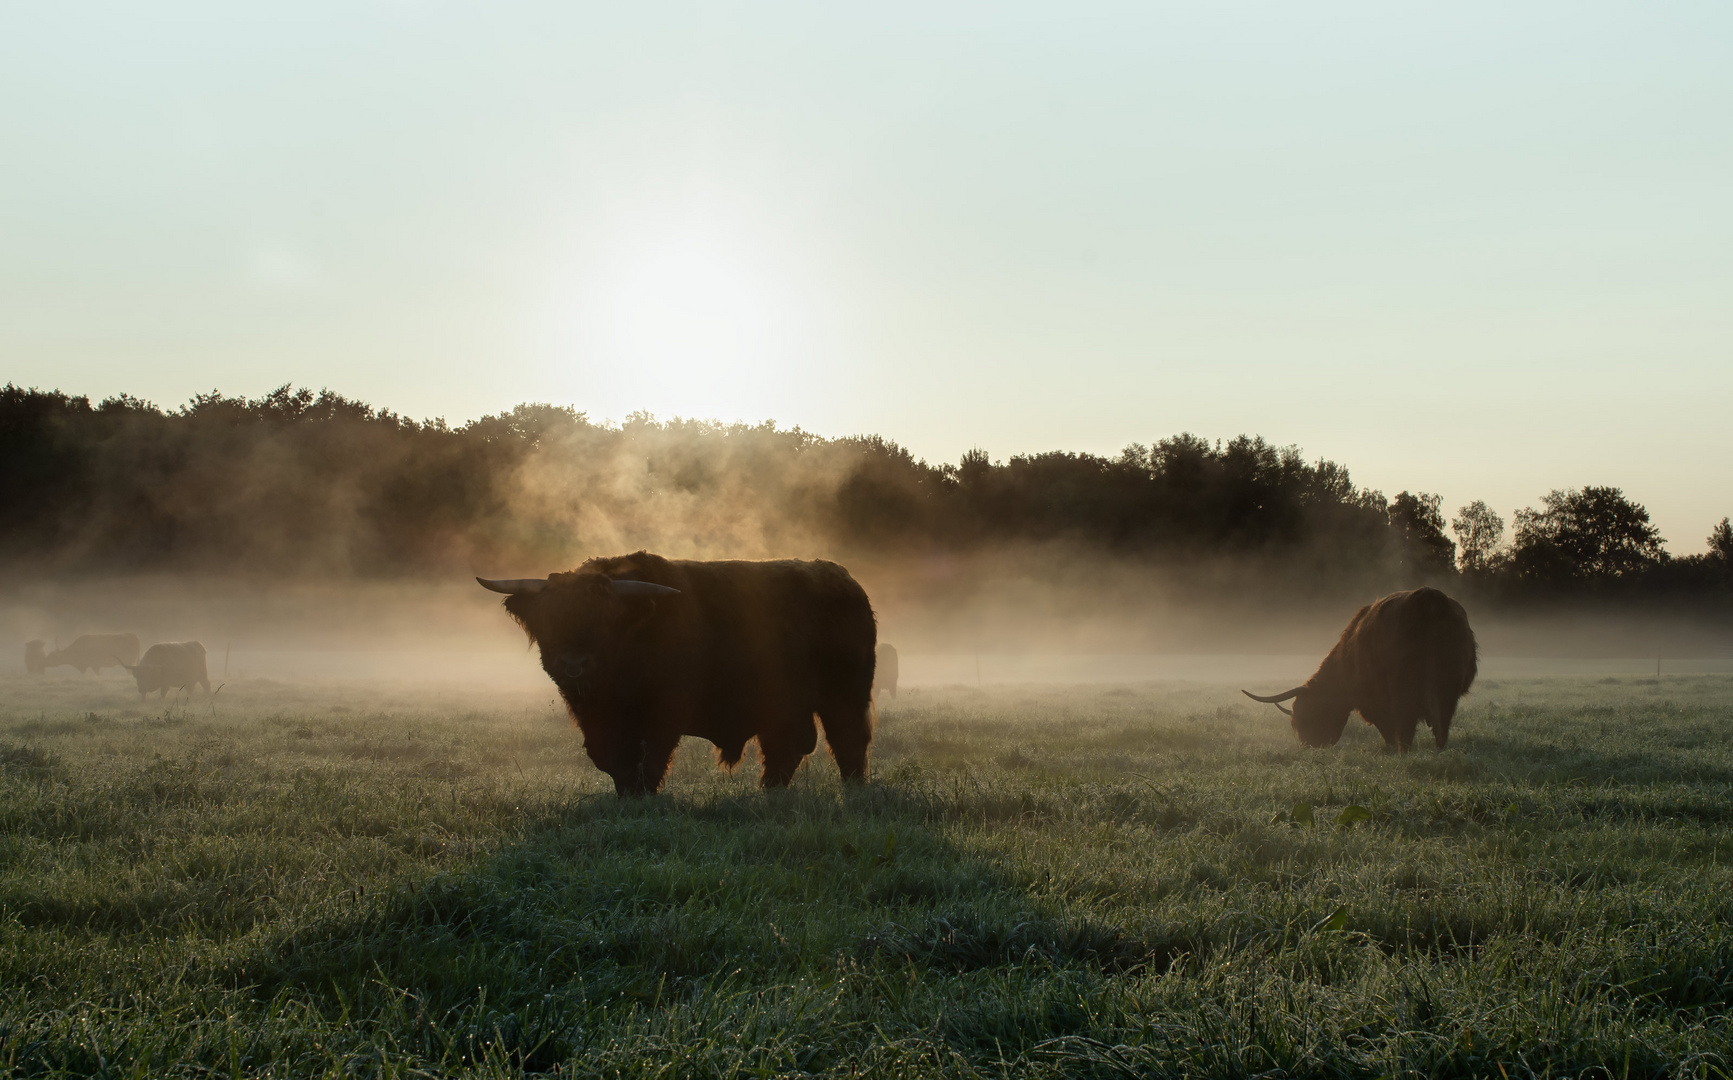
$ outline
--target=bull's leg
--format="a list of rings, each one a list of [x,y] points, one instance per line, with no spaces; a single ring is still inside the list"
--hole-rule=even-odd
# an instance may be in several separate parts
[[[678,745],[678,738],[650,737],[617,747],[607,763],[598,762],[611,776],[615,783],[617,796],[624,798],[650,795],[659,791]]]
[[[873,725],[873,708],[869,702],[857,707],[833,706],[822,709],[819,714],[830,750],[844,781],[866,781],[868,757]]]
[[[1398,730],[1398,750],[1402,753],[1412,752],[1415,732],[1419,723],[1418,718],[1410,718],[1403,721]]]
[[[798,735],[784,731],[762,733],[758,740],[763,766],[759,785],[764,789],[787,787],[810,748],[802,748]],[[816,732],[811,738],[816,744]]]
[[[1442,750],[1446,748],[1448,741],[1451,722],[1454,706],[1431,722],[1436,749]]]
[[[1411,750],[1414,732],[1417,721],[1410,718],[1402,718],[1400,714],[1393,711],[1380,711],[1366,718],[1379,732],[1383,740],[1383,751],[1389,753],[1403,753]]]
[[[643,754],[640,761],[640,772],[645,793],[654,793],[659,791],[671,766],[672,761],[678,746],[679,736],[670,737],[655,737],[646,739],[643,744]]]
[[[1458,701],[1455,697],[1447,695],[1435,695],[1430,704],[1432,713],[1427,719],[1432,729],[1436,748],[1441,750],[1446,748],[1449,736],[1450,726],[1457,708]]]

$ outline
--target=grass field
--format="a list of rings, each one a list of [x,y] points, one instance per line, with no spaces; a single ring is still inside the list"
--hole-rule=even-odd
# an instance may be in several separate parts
[[[1449,751],[1387,757],[1358,721],[1335,750],[1303,750],[1276,714],[1216,685],[921,691],[883,707],[871,785],[843,790],[827,757],[813,757],[789,793],[758,793],[751,764],[727,776],[690,740],[662,797],[616,802],[545,694],[507,696],[345,684],[233,682],[216,695],[140,705],[124,680],[0,679],[0,1068],[7,1075],[517,1076],[1066,1076],[1723,1075],[1733,1069],[1733,677],[1483,681],[1465,704]]]

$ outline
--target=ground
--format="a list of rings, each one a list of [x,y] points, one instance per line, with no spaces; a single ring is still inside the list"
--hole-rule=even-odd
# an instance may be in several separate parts
[[[0,1071],[7,1075],[754,1076],[1288,1076],[1493,1075],[1724,1075],[1733,1065],[1733,800],[1733,677],[1484,680],[1465,703],[1449,751],[1390,756],[1357,720],[1337,749],[1302,749],[1275,710],[1245,702],[1232,687],[1175,683],[1115,687],[923,690],[884,704],[871,785],[845,790],[821,749],[785,794],[755,790],[755,761],[721,774],[703,744],[687,741],[663,796],[618,802],[547,695],[254,679],[141,707],[124,678],[18,677],[0,679]]]

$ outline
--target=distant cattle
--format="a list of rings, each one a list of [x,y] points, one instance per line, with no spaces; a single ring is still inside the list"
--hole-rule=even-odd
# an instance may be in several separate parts
[[[1463,606],[1437,589],[1426,587],[1387,596],[1359,610],[1313,676],[1302,685],[1278,695],[1260,696],[1241,691],[1255,700],[1272,704],[1294,699],[1293,711],[1284,709],[1303,744],[1326,747],[1339,741],[1351,712],[1356,710],[1381,733],[1387,748],[1409,751],[1419,722],[1430,725],[1437,748],[1444,749],[1460,697],[1468,691],[1477,673],[1477,646]]]
[[[142,700],[152,691],[160,691],[160,696],[165,697],[169,689],[184,689],[198,684],[208,693],[211,689],[207,671],[206,650],[197,640],[177,643],[160,643],[151,646],[136,665],[128,665],[128,669],[133,675]]]
[[[31,642],[26,647],[27,668],[32,664],[31,650],[34,645],[40,657],[40,667],[29,667],[34,674],[51,667],[72,666],[82,673],[91,669],[100,674],[102,668],[132,664],[138,660],[140,647],[138,637],[131,633],[119,634],[93,634],[80,636],[67,646],[44,654],[40,654],[41,642]]]
[[[26,671],[30,674],[43,674],[46,670],[46,642],[38,639],[26,642],[24,656]]]
[[[898,653],[894,647],[887,643],[880,643],[876,649],[876,658],[872,688],[875,699],[880,692],[888,693],[893,698],[897,696],[897,687],[899,675]]]
[[[872,731],[871,694],[876,626],[867,594],[843,567],[826,561],[674,561],[642,551],[631,555],[591,559],[574,571],[538,578],[477,581],[508,596],[503,606],[539,646],[542,666],[563,695],[593,763],[612,777],[619,796],[643,795],[659,790],[682,735],[709,739],[726,767],[739,763],[747,743],[756,738],[763,763],[762,786],[784,787],[817,743],[815,713],[844,779],[864,780]]]

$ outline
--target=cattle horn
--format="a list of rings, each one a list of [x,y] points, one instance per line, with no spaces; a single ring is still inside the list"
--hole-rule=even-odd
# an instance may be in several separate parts
[[[1273,693],[1267,697],[1260,697],[1249,690],[1241,690],[1249,699],[1261,702],[1267,706],[1274,706],[1282,710],[1282,716],[1293,716],[1293,709],[1282,709],[1282,702],[1305,690],[1305,686],[1301,685],[1281,693]]]
[[[478,577],[477,582],[485,588],[498,593],[513,595],[538,593],[548,584],[544,578],[492,579]]]
[[[1301,686],[1278,695],[1262,696],[1252,694],[1248,691],[1241,690],[1243,694],[1255,701],[1273,704],[1284,714],[1291,717],[1293,712],[1279,703],[1296,696],[1305,687]]]
[[[1245,696],[1261,703],[1275,704],[1289,700],[1306,688],[1302,685],[1276,695],[1264,696],[1256,695],[1244,690],[1241,691]]]
[[[678,595],[680,590],[654,583],[627,579],[611,580],[610,586],[615,595],[625,597],[650,597],[672,595]]]

